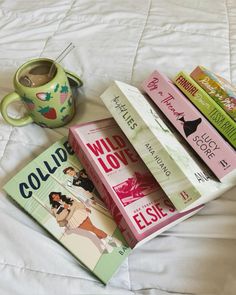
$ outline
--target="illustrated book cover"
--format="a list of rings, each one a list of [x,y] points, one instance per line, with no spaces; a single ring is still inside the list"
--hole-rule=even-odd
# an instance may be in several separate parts
[[[147,241],[197,212],[201,206],[182,213],[178,212],[148,169],[113,118],[109,118],[88,123],[77,125],[70,128],[69,139],[71,145],[89,174],[90,171],[95,171],[97,177],[109,193],[108,197],[105,201],[108,207],[111,208],[110,201],[112,200],[116,205],[121,216],[123,216],[125,222],[120,224],[120,228],[125,238],[131,247],[136,247]],[[103,198],[103,190],[99,193]]]
[[[218,103],[217,103],[206,93],[204,89],[199,86],[186,72],[180,71],[173,80],[175,84],[186,96],[200,111],[225,138],[235,149],[236,147],[236,122],[225,112],[223,108],[220,107]]]
[[[4,190],[30,215],[61,243],[61,244],[71,252],[85,268],[89,270],[104,283],[108,281],[131,251],[124,239],[113,218],[102,201],[95,192],[94,186],[83,167],[68,143],[68,139],[65,138],[55,143],[31,162],[17,174],[4,186]]]
[[[202,66],[198,66],[191,72],[190,76],[202,87],[208,94],[211,97],[228,113],[230,117],[236,121],[236,87],[234,86],[225,79],[206,68]]]
[[[158,107],[184,138],[202,159],[220,181],[231,181],[236,183],[236,153],[232,146],[225,140],[211,124],[201,113],[173,83],[171,80],[159,71],[155,71],[143,82],[142,86],[144,90]]]
[[[163,115],[161,111],[155,106],[151,100],[146,97],[135,87],[119,81],[114,81],[100,97],[108,109],[153,175],[179,212],[207,202],[219,196],[225,191],[234,186],[232,183],[222,184],[212,176],[207,166],[199,160],[179,133],[173,127]]]

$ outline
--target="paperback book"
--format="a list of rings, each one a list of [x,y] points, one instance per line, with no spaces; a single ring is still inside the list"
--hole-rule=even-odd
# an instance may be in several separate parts
[[[182,213],[178,212],[148,169],[113,118],[109,118],[102,120],[96,121],[71,127],[70,129],[69,140],[73,148],[86,169],[88,173],[92,171],[91,179],[95,176],[103,185],[108,193],[105,194],[107,197],[104,199],[109,209],[114,205],[110,203],[111,199],[116,206],[120,215],[124,217],[124,222],[120,223],[115,217],[126,240],[131,248],[136,247],[192,215],[198,211],[202,206],[193,209]],[[100,190],[102,198],[104,191]],[[97,186],[98,191],[101,187]]]
[[[174,82],[177,86],[188,98],[202,113],[212,124],[226,139],[235,149],[236,147],[236,123],[217,103],[192,79],[189,75],[182,71],[175,77]]]
[[[169,123],[158,108],[151,103],[136,87],[117,81],[116,81],[100,96],[108,109],[153,175],[172,202],[176,208],[180,211],[186,210],[207,202],[219,196],[225,191],[234,186],[234,183],[221,183],[212,176],[208,169],[196,156],[177,131]]]
[[[199,66],[194,69],[190,75],[201,88],[203,88],[207,93],[210,96],[224,109],[233,120],[236,121],[236,87],[229,83],[228,81],[216,74],[202,66]]]
[[[105,284],[116,271],[127,256],[131,250],[128,246],[109,211],[95,192],[94,186],[92,182],[88,177],[86,172],[68,143],[68,139],[64,138],[54,144],[30,163],[16,175],[4,186],[4,190],[28,213],[51,234],[56,238],[56,240],[71,252],[85,268],[89,270]]]
[[[231,181],[236,183],[236,151],[225,140],[210,123],[200,112],[172,82],[172,81],[163,74],[155,70],[143,83],[142,86],[144,90],[168,119],[180,133],[183,137],[203,160],[220,181]]]

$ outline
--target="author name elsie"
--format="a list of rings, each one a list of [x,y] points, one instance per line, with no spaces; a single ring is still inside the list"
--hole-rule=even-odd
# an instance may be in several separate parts
[[[132,216],[133,220],[140,230],[144,231],[143,230],[153,226],[157,223],[158,223],[162,222],[171,217],[176,210],[170,200],[166,198],[154,203],[147,204],[147,205],[139,209],[141,210],[136,210],[134,215]]]

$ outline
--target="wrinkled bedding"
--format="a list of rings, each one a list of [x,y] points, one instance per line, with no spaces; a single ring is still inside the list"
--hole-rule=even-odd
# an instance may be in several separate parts
[[[43,57],[56,58],[71,41],[76,47],[61,63],[66,68],[79,74],[84,82],[84,87],[80,90],[78,111],[71,125],[77,122],[84,122],[108,117],[109,113],[98,97],[113,79],[119,80],[139,86],[141,81],[156,68],[172,77],[181,69],[191,71],[195,66],[202,64],[221,74],[236,84],[236,0],[169,0],[137,1],[129,0],[54,0],[40,1],[18,0],[0,0],[0,99],[13,89],[12,79],[15,71],[25,61],[39,56]],[[236,189],[231,190],[218,199],[211,202],[196,215],[135,250],[124,263],[106,287],[93,276],[81,267],[73,257],[38,225],[12,202],[2,190],[2,186],[17,172],[40,153],[68,132],[68,126],[52,130],[42,128],[34,124],[19,128],[8,126],[0,116],[0,294],[110,294],[161,294],[224,294],[228,295],[236,293]],[[25,111],[21,104],[14,104],[9,111],[15,118]]]

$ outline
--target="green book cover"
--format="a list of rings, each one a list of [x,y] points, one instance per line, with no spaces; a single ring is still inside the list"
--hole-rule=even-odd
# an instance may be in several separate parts
[[[236,147],[236,123],[217,103],[197,84],[189,75],[182,71],[175,77],[174,82],[179,89],[183,92],[202,113],[212,124],[227,140],[235,149]]]
[[[236,87],[223,78],[208,69],[202,66],[198,66],[192,71],[190,75],[197,83],[202,88],[219,104],[234,121],[236,121]]]
[[[68,143],[67,138],[64,138],[57,142],[40,155],[17,174],[4,186],[4,190],[28,213],[38,222],[78,259],[80,263],[88,269],[104,283],[107,283],[117,269],[131,251],[124,239],[112,217],[107,209],[96,193],[94,186],[80,163]]]

